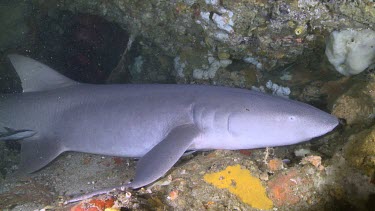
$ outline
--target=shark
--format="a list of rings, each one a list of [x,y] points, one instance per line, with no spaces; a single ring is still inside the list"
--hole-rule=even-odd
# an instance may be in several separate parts
[[[338,125],[338,119],[332,115],[307,104],[285,98],[269,95],[261,92],[243,89],[205,85],[151,84],[105,84],[99,85],[79,83],[64,76],[46,65],[25,56],[13,54],[7,56],[21,80],[23,92],[12,94],[0,94],[0,140],[21,140],[21,160],[19,170],[23,173],[32,173],[44,167],[65,151],[73,151],[105,155],[138,158],[134,179],[125,186],[136,189],[147,185],[159,179],[188,151],[223,149],[231,150],[261,148],[296,144],[328,133]]]

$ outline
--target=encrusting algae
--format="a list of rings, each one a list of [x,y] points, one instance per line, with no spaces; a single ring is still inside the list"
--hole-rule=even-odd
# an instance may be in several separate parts
[[[265,189],[258,178],[252,176],[249,170],[245,169],[241,169],[241,165],[236,165],[234,166],[229,166],[224,170],[216,173],[208,174],[204,174],[204,180],[208,183],[212,183],[215,187],[223,189],[224,188],[228,189],[229,191],[237,196],[244,202],[255,208],[265,210],[272,209],[274,203],[267,197]]]

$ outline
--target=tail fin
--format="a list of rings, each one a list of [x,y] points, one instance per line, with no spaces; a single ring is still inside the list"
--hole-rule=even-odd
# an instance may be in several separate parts
[[[30,173],[37,171],[44,167],[53,160],[60,154],[66,150],[58,141],[50,139],[37,138],[31,137],[33,138],[26,139],[21,142],[21,163],[19,169],[19,174]]]

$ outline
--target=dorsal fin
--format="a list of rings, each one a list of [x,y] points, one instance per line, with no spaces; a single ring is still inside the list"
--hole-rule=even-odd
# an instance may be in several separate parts
[[[13,54],[7,55],[21,80],[23,92],[28,92],[45,91],[59,88],[73,85],[80,84],[62,75],[56,71],[49,67],[33,59],[21,55]]]

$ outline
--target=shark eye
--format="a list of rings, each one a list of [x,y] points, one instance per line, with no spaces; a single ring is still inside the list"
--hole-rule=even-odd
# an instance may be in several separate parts
[[[289,119],[291,121],[295,121],[296,119],[296,117],[294,116],[289,116],[288,120]]]

